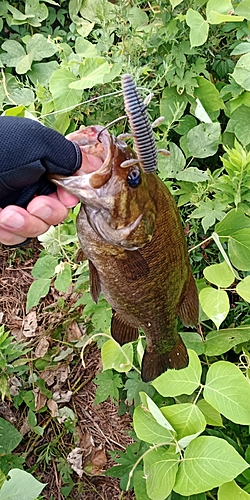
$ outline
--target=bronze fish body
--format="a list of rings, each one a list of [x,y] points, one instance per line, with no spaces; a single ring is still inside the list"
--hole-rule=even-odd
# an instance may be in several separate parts
[[[146,335],[146,347],[142,363],[142,380],[147,381],[153,380],[168,368],[182,369],[188,365],[187,351],[177,331],[178,315],[186,326],[193,326],[197,324],[198,314],[198,299],[196,287],[191,271],[185,237],[178,210],[172,196],[167,188],[155,173],[149,174],[144,172],[138,164],[121,168],[121,163],[134,157],[134,153],[125,143],[98,126],[91,126],[71,134],[70,139],[78,143],[84,152],[94,158],[99,157],[102,166],[92,173],[65,178],[54,178],[54,182],[79,197],[82,204],[77,223],[78,236],[84,253],[89,260],[90,276],[90,288],[93,299],[96,303],[101,292],[112,307],[111,335],[121,345],[137,339],[141,327]]]

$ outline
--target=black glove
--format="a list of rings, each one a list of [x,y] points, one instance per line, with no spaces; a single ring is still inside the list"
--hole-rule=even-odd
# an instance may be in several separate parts
[[[57,132],[44,126],[35,120],[24,118],[8,116],[0,116],[0,209],[12,204],[25,208],[35,195],[46,195],[55,191],[56,189],[55,185],[47,179],[47,174],[71,175],[79,169],[82,161],[80,149],[77,144],[73,143]]]

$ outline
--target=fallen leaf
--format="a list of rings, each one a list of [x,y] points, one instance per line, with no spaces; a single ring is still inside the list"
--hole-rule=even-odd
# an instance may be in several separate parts
[[[78,447],[77,447],[70,452],[67,457],[67,461],[72,469],[80,476],[78,477],[82,477],[84,470],[83,472],[82,464],[83,458],[82,453],[82,449]]]
[[[56,402],[52,399],[50,399],[49,401],[48,399],[47,405],[50,410],[53,417],[55,417],[59,416],[58,406]]]
[[[71,399],[72,395],[72,391],[55,391],[53,394],[53,400],[57,402],[58,403],[62,403],[69,402]]]
[[[80,329],[76,321],[74,321],[66,328],[67,341],[71,341],[78,340],[82,337],[82,334]]]
[[[50,345],[48,340],[44,337],[39,341],[39,342],[35,350],[35,357],[37,358],[41,358],[47,353],[49,346]]]
[[[21,388],[22,384],[19,379],[15,376],[14,376],[10,379],[9,384],[10,389],[10,393],[12,396],[16,396],[18,395],[20,391],[20,386]]]
[[[19,430],[23,437],[24,436],[31,430],[31,427],[29,423],[28,422],[28,417],[26,417],[23,422],[21,427],[20,430]]]
[[[33,391],[35,399],[35,410],[38,411],[45,406],[47,398],[44,394],[43,395],[39,388],[35,388]]]
[[[107,459],[105,451],[102,446],[101,444],[99,447],[94,450],[93,451],[93,456],[91,461],[93,465],[98,466],[96,467],[101,468],[107,463]]]
[[[36,313],[35,311],[31,311],[24,319],[23,322],[23,335],[26,337],[33,337],[37,328],[37,318]]]

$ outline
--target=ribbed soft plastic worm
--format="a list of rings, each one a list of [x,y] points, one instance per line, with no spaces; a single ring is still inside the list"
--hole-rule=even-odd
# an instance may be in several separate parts
[[[146,112],[146,106],[143,102],[139,94],[135,84],[130,74],[124,74],[122,77],[122,86],[126,113],[128,117],[130,126],[132,133],[134,142],[134,146],[140,165],[146,173],[152,173],[157,170],[157,151],[152,127]]]

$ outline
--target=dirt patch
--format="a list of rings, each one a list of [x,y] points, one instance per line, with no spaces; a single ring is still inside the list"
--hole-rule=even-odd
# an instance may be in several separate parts
[[[119,480],[104,476],[103,472],[113,465],[109,450],[125,451],[126,446],[133,441],[127,432],[132,429],[130,414],[119,415],[117,406],[109,400],[97,405],[94,404],[96,387],[93,380],[101,368],[100,352],[94,344],[88,348],[85,358],[86,368],[83,368],[81,361],[75,354],[58,363],[56,375],[45,370],[42,374],[48,388],[54,391],[57,386],[60,395],[72,393],[68,403],[50,403],[50,410],[36,414],[38,419],[37,425],[44,428],[43,436],[36,436],[23,428],[24,421],[27,414],[27,407],[21,406],[16,410],[10,400],[0,405],[0,415],[24,433],[24,439],[14,453],[25,454],[27,467],[40,481],[48,483],[42,493],[45,499],[65,499],[60,490],[64,485],[58,470],[58,461],[62,456],[65,460],[71,451],[79,447],[83,458],[82,463],[84,470],[81,477],[75,471],[71,476],[76,485],[67,498],[87,500],[131,500],[135,498],[132,492],[122,492],[119,486]],[[31,270],[40,252],[39,244],[34,240],[26,248],[16,250],[0,247],[0,323],[4,324],[16,338],[22,338],[27,317],[25,309],[27,291],[32,281]],[[33,352],[46,352],[46,342],[53,348],[53,337],[49,334],[63,322],[72,322],[67,335],[77,335],[78,326],[73,316],[70,320],[67,311],[53,310],[53,305],[58,298],[58,292],[52,289],[50,293],[37,308],[33,308],[34,316],[37,323]],[[64,405],[72,409],[77,418],[76,432],[62,432],[62,427],[52,415]],[[65,297],[69,309],[77,298],[70,290]],[[48,452],[48,460],[42,458],[44,451]],[[41,403],[41,407],[45,404],[46,398]]]

